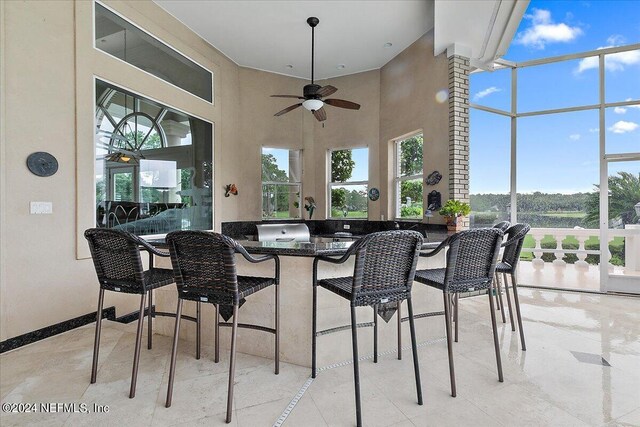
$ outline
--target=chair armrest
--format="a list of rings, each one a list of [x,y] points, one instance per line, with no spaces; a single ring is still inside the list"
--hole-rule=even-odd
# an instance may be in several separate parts
[[[238,244],[235,247],[236,252],[240,253],[246,260],[252,263],[258,263],[266,261],[272,259],[276,259],[277,255],[272,254],[262,255],[264,256],[255,257],[248,253],[242,245]]]
[[[148,252],[155,255],[162,257],[169,257],[171,253],[167,252],[161,251],[153,246],[143,239],[137,236],[133,235],[131,235],[137,243],[141,246]]]
[[[436,248],[429,252],[422,252],[422,250],[419,254],[420,257],[431,257],[435,255],[445,248],[446,247],[450,245],[452,238],[456,235],[452,235],[439,244]]]
[[[522,230],[512,237],[503,243],[502,242],[501,247],[507,247],[512,245],[516,243],[520,240],[529,232],[529,228],[523,228]]]

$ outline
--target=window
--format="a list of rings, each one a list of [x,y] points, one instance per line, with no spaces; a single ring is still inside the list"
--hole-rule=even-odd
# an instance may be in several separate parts
[[[399,219],[422,219],[423,211],[423,134],[417,134],[407,138],[395,141],[395,192],[396,197],[395,210],[395,217]]]
[[[330,218],[368,218],[368,148],[357,148],[355,149],[335,150],[329,152],[331,179],[329,186]]]
[[[121,229],[140,235],[166,233],[176,230],[204,230],[212,228],[212,124],[183,113],[96,79],[96,113],[95,164],[96,226]]]
[[[99,4],[95,3],[95,47],[134,66],[197,96],[209,102],[213,101],[212,73],[196,63]]]
[[[300,197],[302,189],[302,150],[294,150],[271,148],[262,148],[262,219],[290,219],[301,218],[301,208]]]

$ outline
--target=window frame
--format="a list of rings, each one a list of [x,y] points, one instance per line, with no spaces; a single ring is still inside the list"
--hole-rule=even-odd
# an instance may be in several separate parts
[[[283,218],[273,217],[267,217],[261,214],[261,220],[266,221],[286,221],[299,220],[303,219],[302,209],[303,201],[302,194],[303,196],[303,183],[302,179],[303,173],[303,149],[297,149],[276,147],[260,146],[260,160],[261,182],[261,201],[260,203],[262,212],[264,212],[264,187],[267,185],[280,185],[290,187],[298,187],[298,192],[299,196],[298,201],[298,215],[300,216]],[[289,152],[294,151],[299,152],[300,162],[301,167],[300,170],[300,181],[262,181],[262,157],[265,149],[286,150]]]
[[[335,182],[331,181],[332,171],[331,165],[332,153],[336,151],[344,151],[348,150],[352,151],[358,149],[367,149],[367,178],[369,178],[369,146],[364,146],[341,148],[331,148],[327,150],[327,175],[328,179],[327,188],[327,208],[326,217],[329,219],[352,220],[359,220],[368,219],[369,213],[369,200],[368,195],[369,183],[369,179],[365,180],[353,181]],[[336,217],[331,215],[331,210],[332,204],[331,195],[333,187],[337,187],[341,185],[343,186],[356,185],[364,185],[367,189],[367,215],[364,217]]]
[[[419,130],[391,140],[394,145],[394,193],[394,219],[396,220],[421,222],[423,218],[405,218],[401,217],[401,205],[402,203],[400,199],[401,191],[401,182],[419,179],[422,181],[423,196],[422,206],[424,215],[425,208],[424,187],[424,132]],[[403,176],[401,176],[401,143],[418,135],[422,135],[423,141],[422,152],[423,150],[423,162],[422,173]]]

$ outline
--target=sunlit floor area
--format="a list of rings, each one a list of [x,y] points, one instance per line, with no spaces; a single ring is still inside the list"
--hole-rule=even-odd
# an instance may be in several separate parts
[[[521,304],[528,351],[521,351],[517,333],[497,315],[505,381],[498,383],[487,296],[478,296],[461,300],[460,341],[453,346],[458,390],[456,399],[450,396],[446,343],[443,339],[422,343],[418,351],[425,405],[417,406],[411,352],[406,349],[400,362],[394,353],[383,353],[376,364],[365,356],[360,365],[364,426],[547,426],[621,426],[640,425],[640,299],[636,298],[528,289],[521,289]],[[158,425],[225,425],[228,355],[223,353],[219,364],[214,363],[212,347],[204,346],[203,357],[196,361],[191,343],[181,342],[172,407],[164,408],[170,359],[170,337],[155,335],[153,350],[142,349],[136,398],[128,398],[136,323],[126,325],[104,321],[98,383],[89,385],[93,337],[93,324],[0,355],[1,396],[3,407],[1,426],[48,425],[112,425],[129,426]],[[348,360],[323,369],[312,382],[309,368],[281,363],[280,375],[274,376],[272,360],[238,354],[233,425],[246,426],[294,425],[301,426],[356,425],[352,366]],[[85,403],[89,413],[6,413],[6,403],[43,403]],[[423,322],[444,322],[441,316],[416,320],[418,329]],[[371,329],[361,329],[361,334],[371,333]]]

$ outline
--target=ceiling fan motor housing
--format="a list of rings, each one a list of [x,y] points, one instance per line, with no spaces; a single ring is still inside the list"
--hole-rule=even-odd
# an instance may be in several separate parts
[[[303,91],[303,95],[305,99],[315,99],[320,98],[316,95],[317,91],[322,87],[320,85],[314,84],[308,84],[304,86]]]

